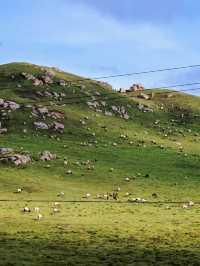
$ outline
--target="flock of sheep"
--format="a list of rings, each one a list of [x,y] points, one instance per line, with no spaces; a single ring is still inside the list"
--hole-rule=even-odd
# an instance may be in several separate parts
[[[121,188],[119,187],[117,188],[116,188],[114,192],[105,193],[99,194],[96,195],[95,199],[110,200],[118,200],[119,198],[119,194],[117,193],[121,191]],[[44,217],[43,216],[39,207],[35,207],[31,210],[26,204],[25,206],[21,211],[24,213],[29,213],[33,211],[37,216],[36,215],[36,220],[40,220]],[[54,202],[52,206],[51,213],[53,215],[60,212],[60,202]],[[128,198],[128,202],[137,203],[145,203],[148,201],[145,199],[141,198],[137,197],[139,198]],[[185,209],[193,207],[196,204],[192,201],[189,201],[189,202],[182,205],[182,208]],[[93,196],[89,193],[86,193],[84,197],[82,198],[89,199]],[[64,197],[65,193],[64,192],[60,192],[56,195],[59,197]],[[20,193],[24,190],[22,188],[18,188],[16,192],[16,193]],[[124,197],[128,197],[132,194],[128,192],[126,192]],[[157,194],[153,192],[152,196],[154,197],[156,196],[157,198]],[[170,209],[170,208],[167,204],[166,209]]]

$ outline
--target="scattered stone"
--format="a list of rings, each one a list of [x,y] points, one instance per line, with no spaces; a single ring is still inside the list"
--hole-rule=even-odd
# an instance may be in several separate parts
[[[40,160],[44,161],[48,161],[56,159],[57,156],[54,154],[53,154],[49,151],[44,151],[41,153]]]
[[[49,128],[49,127],[46,123],[42,122],[34,122],[34,125],[38,131],[38,129],[44,130],[48,130]]]

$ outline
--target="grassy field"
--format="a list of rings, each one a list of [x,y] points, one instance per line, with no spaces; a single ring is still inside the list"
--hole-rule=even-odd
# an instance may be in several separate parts
[[[91,95],[97,93],[108,94],[99,99],[106,101],[108,111],[114,105],[125,106],[130,116],[130,120],[124,120],[117,115],[107,116],[103,113],[91,111],[86,104],[86,95],[76,80],[81,77],[56,71],[56,78],[63,78],[74,82],[62,89],[57,85],[49,85],[48,91],[65,91],[67,97],[60,102],[50,99],[37,98],[34,92],[47,90],[45,86],[34,87],[30,81],[23,80],[19,74],[24,71],[38,75],[41,71],[40,67],[27,64],[10,64],[0,66],[0,98],[13,100],[19,103],[46,104],[50,110],[62,111],[66,118],[61,121],[65,124],[64,134],[48,131],[36,131],[32,124],[36,120],[29,109],[20,109],[8,114],[7,120],[0,115],[3,125],[8,128],[8,133],[0,135],[0,147],[10,147],[19,152],[28,152],[32,158],[31,163],[23,167],[18,167],[7,164],[0,164],[0,265],[30,265],[35,266],[58,265],[83,265],[87,266],[102,265],[181,265],[200,265],[200,204],[200,147],[199,98],[174,92],[173,97],[167,97],[169,92],[155,94],[154,98],[148,101],[126,95],[114,94],[115,100],[109,86],[89,80],[82,82],[85,91]],[[111,192],[120,186],[119,201],[104,201],[96,199],[96,194]],[[45,150],[57,154],[57,159],[47,162],[39,161],[39,153]],[[31,208],[40,207],[43,218],[38,221],[36,212],[24,213],[20,210],[26,205]],[[154,113],[143,113],[136,107],[139,102],[153,108]],[[61,200],[60,212],[52,215],[52,203]],[[138,197],[146,199],[148,203],[129,203],[129,199]],[[190,201],[194,201],[196,205],[185,209],[181,206]],[[65,104],[77,100],[78,95],[83,97],[80,104]],[[92,196],[88,199],[83,198],[87,192]],[[41,121],[47,122],[49,118],[39,117]],[[62,190],[65,194],[62,198],[57,196]],[[23,188],[22,193],[15,193],[18,188]],[[11,74],[16,76],[15,80],[10,79]],[[79,120],[85,120],[85,125],[81,124]],[[67,166],[63,164],[65,158],[68,162]],[[73,171],[69,176],[67,170]],[[126,139],[120,136],[126,134]],[[126,181],[127,176],[131,181]],[[87,160],[91,161],[86,165]],[[152,197],[156,193],[157,197]]]

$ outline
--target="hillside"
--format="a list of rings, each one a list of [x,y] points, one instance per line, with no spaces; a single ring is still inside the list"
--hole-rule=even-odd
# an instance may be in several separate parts
[[[15,238],[15,246],[25,245],[23,234],[33,242],[29,243],[33,250],[48,244],[41,257],[32,258],[32,264],[27,264],[21,256],[17,265],[46,265],[45,260],[62,265],[57,257],[51,260],[51,252],[60,257],[53,243],[53,238],[60,247],[67,245],[60,255],[65,260],[65,252],[69,252],[69,265],[81,265],[85,247],[93,260],[88,259],[87,265],[101,265],[107,255],[113,253],[116,262],[118,247],[127,259],[128,266],[132,257],[147,251],[150,260],[151,255],[157,253],[169,266],[177,252],[181,263],[183,249],[194,256],[194,264],[199,257],[196,249],[198,237],[197,218],[198,207],[189,210],[191,215],[183,214],[180,205],[166,211],[162,205],[155,204],[161,202],[178,202],[199,201],[200,177],[200,122],[200,98],[182,93],[164,90],[147,92],[154,96],[147,100],[139,98],[137,94],[127,94],[115,92],[108,84],[66,73],[56,69],[24,63],[13,63],[0,66],[0,148],[0,200],[17,200],[16,206],[9,202],[2,203],[1,219],[7,219],[7,227],[1,222],[0,230],[5,246],[1,251],[6,262],[11,262],[6,255],[9,239]],[[63,206],[63,212],[52,218],[47,211],[47,205],[39,201],[87,200],[108,202],[103,196],[108,193],[118,190],[120,202],[132,202],[134,197],[156,203],[150,206],[137,206],[120,205],[115,208],[111,205],[105,205],[101,202],[98,206],[90,205],[82,207],[81,203]],[[44,210],[45,219],[43,224],[35,224],[34,217],[22,216],[18,209],[31,199],[36,201]],[[177,230],[177,246],[172,244],[174,238],[173,227],[180,219],[187,220],[187,224],[181,224]],[[133,255],[127,239],[131,241],[134,237],[134,248],[137,254]],[[80,253],[80,261],[73,255],[76,244]],[[192,225],[194,226],[190,235],[183,235]],[[99,258],[94,249],[101,245]],[[41,238],[37,240],[37,232],[42,232]],[[119,239],[126,239],[123,247]],[[170,246],[171,250],[169,254],[164,250]],[[18,188],[22,188],[22,193],[16,193]],[[58,237],[58,230],[64,234]],[[154,237],[158,243],[157,252]],[[193,250],[187,246],[196,246]],[[85,199],[87,193],[92,195]],[[85,235],[79,239],[81,232]],[[147,246],[154,245],[153,250]],[[144,228],[141,236],[140,228]],[[107,246],[107,238],[111,239]],[[146,223],[150,218],[151,224]],[[122,218],[117,217],[120,212]],[[189,256],[184,261],[188,262]],[[31,250],[27,247],[27,253]],[[127,223],[127,227],[122,226]]]

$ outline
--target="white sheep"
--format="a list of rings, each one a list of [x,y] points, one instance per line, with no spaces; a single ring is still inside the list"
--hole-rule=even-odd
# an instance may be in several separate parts
[[[131,178],[127,177],[126,176],[125,181],[129,182],[131,180],[129,179]]]
[[[59,206],[61,204],[58,202],[54,202],[54,206]]]
[[[18,188],[17,191],[17,193],[21,193],[22,192],[22,188]]]
[[[62,197],[66,194],[64,192],[60,192],[58,195],[58,196]]]
[[[64,165],[67,166],[68,165],[68,161],[66,160],[64,160]]]
[[[30,208],[27,206],[26,206],[23,208],[23,212],[31,212]]]
[[[90,198],[91,196],[91,194],[90,193],[86,193],[86,198]]]
[[[188,208],[188,205],[187,204],[183,204],[182,207],[184,209]]]
[[[40,209],[39,207],[35,207],[34,210],[36,213],[39,213]]]
[[[59,209],[55,207],[54,209],[53,207],[53,212],[54,214],[60,212],[60,210]]]
[[[193,201],[189,201],[188,204],[188,206],[192,207],[193,205],[194,207],[194,202]]]
[[[39,213],[37,216],[37,219],[40,220],[43,218],[43,215]]]

